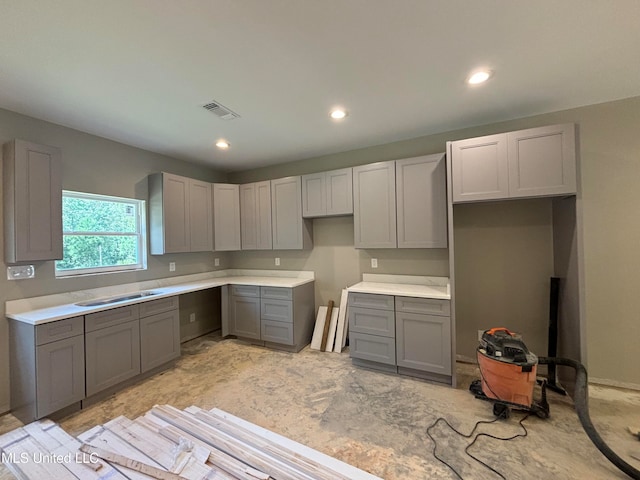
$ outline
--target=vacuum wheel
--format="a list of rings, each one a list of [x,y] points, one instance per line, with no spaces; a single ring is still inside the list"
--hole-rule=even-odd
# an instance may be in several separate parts
[[[497,402],[495,402],[493,406],[493,412],[494,416],[505,419],[508,419],[510,416],[510,412],[511,410],[509,406],[503,403]]]

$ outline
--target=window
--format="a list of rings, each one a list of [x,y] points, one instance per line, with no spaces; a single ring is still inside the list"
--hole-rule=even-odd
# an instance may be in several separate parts
[[[140,200],[99,195],[77,192],[63,191],[62,207],[63,225],[63,259],[56,262],[56,277],[64,276],[136,270],[146,268],[145,202]]]

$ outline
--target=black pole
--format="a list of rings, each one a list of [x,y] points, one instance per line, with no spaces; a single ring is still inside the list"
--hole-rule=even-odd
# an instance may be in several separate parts
[[[557,353],[558,329],[559,307],[559,298],[560,278],[556,277],[550,277],[550,292],[549,315],[548,348],[548,357],[556,357]],[[563,395],[567,394],[566,390],[560,385],[557,376],[556,365],[552,363],[548,365],[548,380],[547,387],[554,391]]]

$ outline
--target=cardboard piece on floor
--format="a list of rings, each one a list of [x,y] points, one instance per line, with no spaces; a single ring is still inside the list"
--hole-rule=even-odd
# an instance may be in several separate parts
[[[310,348],[316,350],[320,350],[324,328],[325,320],[328,306],[320,306],[318,310],[316,321],[311,343]]]
[[[340,354],[346,343],[346,317],[347,303],[348,293],[346,289],[342,290],[337,326],[336,331],[335,343],[332,351]]]

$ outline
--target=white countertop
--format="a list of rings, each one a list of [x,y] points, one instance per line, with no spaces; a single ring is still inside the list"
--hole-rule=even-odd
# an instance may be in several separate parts
[[[226,285],[248,285],[293,288],[314,281],[314,272],[304,272],[269,270],[225,270],[212,272],[114,286],[10,301],[6,301],[6,317],[26,323],[35,325],[119,307]],[[78,303],[142,291],[153,291],[153,295],[96,306],[79,306]]]
[[[346,289],[350,292],[415,297],[424,298],[443,299],[450,300],[450,285],[448,277],[438,277],[393,275],[363,274],[363,281],[351,286]]]

